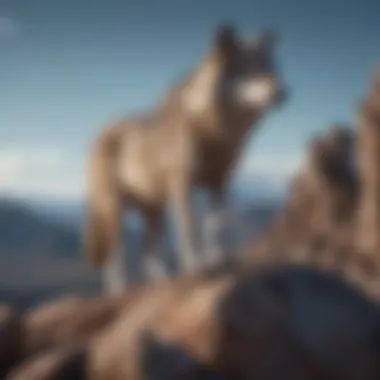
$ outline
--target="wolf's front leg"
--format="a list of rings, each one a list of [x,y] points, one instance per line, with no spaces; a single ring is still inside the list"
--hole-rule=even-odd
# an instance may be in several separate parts
[[[227,259],[227,248],[229,237],[227,225],[227,201],[225,192],[219,191],[215,192],[213,191],[210,195],[209,210],[208,210],[204,221],[205,251],[205,264],[208,266],[216,264]]]
[[[190,187],[181,183],[176,183],[172,188],[172,203],[173,223],[177,240],[177,246],[179,250],[180,268],[186,272],[194,272],[200,267],[199,256],[199,242],[196,235],[195,220],[195,211],[192,205],[191,192]]]
[[[147,279],[156,281],[166,277],[168,274],[163,259],[160,254],[160,246],[163,230],[164,217],[163,210],[164,209],[158,208],[145,213],[146,225],[146,230],[143,236],[142,244],[143,262],[145,273]]]
[[[113,296],[117,296],[121,294],[125,291],[126,287],[125,263],[124,256],[125,252],[124,251],[122,242],[120,241],[118,245],[114,247],[114,249],[110,253],[104,265],[103,270],[103,281],[106,294]]]

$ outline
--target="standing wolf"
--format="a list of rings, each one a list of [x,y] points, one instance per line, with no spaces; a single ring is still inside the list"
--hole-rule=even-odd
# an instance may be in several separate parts
[[[195,186],[208,190],[211,196],[210,209],[206,222],[212,243],[208,259],[214,260],[222,254],[221,249],[224,223],[222,219],[226,204],[226,188],[232,171],[253,124],[258,122],[265,113],[284,99],[284,86],[278,78],[273,53],[275,38],[273,33],[266,32],[247,40],[240,39],[231,26],[218,26],[209,51],[194,70],[176,83],[158,105],[148,113],[122,120],[106,128],[96,140],[90,155],[88,186],[88,211],[85,235],[85,245],[88,257],[93,266],[104,269],[106,285],[111,293],[117,293],[124,287],[124,279],[121,247],[123,211],[134,209],[140,211],[146,222],[146,230],[143,242],[147,267],[156,271],[160,269],[152,251],[157,245],[163,226],[164,209],[168,202],[172,205],[179,242],[179,254],[182,268],[189,272],[197,267],[194,227],[193,210],[191,206],[191,190]]]

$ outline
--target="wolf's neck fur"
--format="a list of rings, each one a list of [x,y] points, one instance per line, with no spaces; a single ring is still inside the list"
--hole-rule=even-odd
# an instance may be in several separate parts
[[[222,107],[217,100],[216,85],[220,71],[220,63],[215,55],[211,54],[200,61],[198,65],[191,69],[179,78],[172,86],[159,104],[157,109],[159,114],[168,119],[178,118],[178,122],[184,126],[193,130],[199,139],[228,140],[240,140],[244,138],[251,125],[260,115],[255,115],[251,112],[238,112],[227,105]]]

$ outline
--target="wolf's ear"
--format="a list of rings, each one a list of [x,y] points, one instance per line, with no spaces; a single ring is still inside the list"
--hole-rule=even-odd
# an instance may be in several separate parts
[[[238,49],[238,39],[236,35],[235,29],[232,25],[226,24],[222,24],[217,26],[214,34],[213,46],[215,51],[225,57],[230,57],[237,53]]]

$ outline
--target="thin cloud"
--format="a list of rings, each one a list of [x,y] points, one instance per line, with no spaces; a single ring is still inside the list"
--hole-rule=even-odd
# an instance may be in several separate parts
[[[12,195],[33,196],[51,196],[67,198],[76,198],[81,196],[83,192],[82,177],[79,172],[74,172],[72,167],[68,163],[67,157],[60,149],[48,148],[9,148],[5,149],[0,149],[0,193]]]
[[[36,148],[5,148],[0,150],[0,175],[3,179],[9,176],[13,176],[15,172],[22,174],[27,174],[31,171],[36,170],[46,170],[53,169],[62,162],[63,158],[60,150],[49,148],[38,149]]]
[[[36,181],[31,178],[22,178],[18,177],[13,179],[12,182],[5,183],[0,185],[0,194],[4,197],[10,196],[14,197],[31,198],[37,197],[38,198],[45,197],[56,198],[60,198],[64,200],[77,200],[82,198],[83,194],[83,188],[80,181],[71,178],[59,177],[46,177],[37,181]]]

